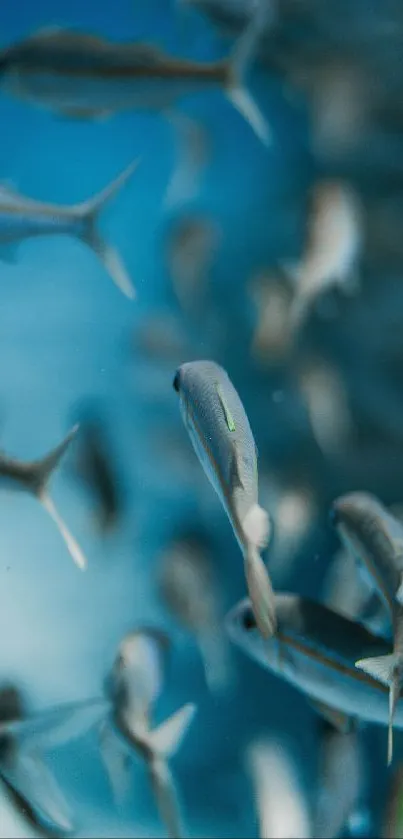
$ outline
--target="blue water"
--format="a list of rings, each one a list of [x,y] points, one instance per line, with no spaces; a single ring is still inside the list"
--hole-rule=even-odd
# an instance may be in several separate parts
[[[133,178],[104,213],[103,227],[124,258],[138,291],[138,301],[130,302],[119,293],[90,250],[74,240],[58,237],[22,242],[16,264],[1,263],[0,356],[0,411],[2,448],[22,459],[37,457],[59,441],[69,427],[78,400],[94,395],[106,413],[113,454],[129,496],[126,511],[117,533],[102,540],[95,529],[90,498],[73,478],[67,462],[53,480],[54,497],[87,555],[90,565],[84,575],[74,567],[53,525],[35,499],[3,492],[0,507],[0,611],[3,636],[0,679],[13,681],[25,691],[31,711],[100,694],[120,638],[135,625],[153,624],[169,631],[175,644],[167,689],[155,712],[159,720],[188,700],[198,703],[198,715],[173,763],[190,836],[250,837],[258,834],[252,795],[242,764],[244,746],[256,735],[273,732],[290,742],[302,771],[303,785],[310,802],[314,801],[317,752],[317,720],[303,697],[233,651],[239,681],[232,694],[219,700],[208,695],[196,646],[172,621],[158,598],[155,582],[158,556],[179,527],[197,524],[209,529],[226,608],[245,594],[241,555],[224,514],[207,481],[195,491],[173,462],[154,450],[154,439],[184,434],[172,381],[175,366],[189,357],[153,360],[133,348],[133,339],[155,313],[172,316],[187,341],[191,358],[210,357],[223,364],[242,395],[265,467],[287,465],[307,444],[307,420],[291,385],[281,406],[274,404],[270,394],[285,385],[281,374],[264,374],[251,365],[249,350],[256,314],[245,289],[248,281],[263,265],[299,256],[304,236],[307,189],[316,171],[309,150],[306,113],[301,103],[287,101],[278,82],[260,69],[250,73],[251,87],[272,126],[275,142],[267,151],[219,91],[199,95],[181,104],[182,111],[202,121],[211,140],[213,153],[195,200],[185,207],[167,212],[161,201],[175,161],[175,134],[163,116],[132,113],[101,122],[70,121],[1,94],[0,177],[26,194],[45,201],[76,203],[96,193],[137,156],[142,162]],[[133,761],[131,797],[117,814],[99,757],[94,733],[49,757],[76,815],[79,835],[163,835],[141,761]],[[3,47],[47,24],[71,25],[116,38],[143,37],[183,53],[170,3],[46,1],[21,0],[16,4],[0,4],[0,33]],[[205,214],[222,226],[223,235],[212,273],[210,292],[216,325],[187,322],[175,299],[164,258],[164,239],[173,221],[187,210]],[[289,588],[318,596],[335,540],[326,521],[326,507],[334,486],[324,486],[321,525],[304,547]],[[224,56],[227,48],[207,22],[197,17],[186,38],[187,55],[204,60]],[[370,729],[366,746],[371,749],[375,789],[380,790],[379,772],[384,763],[385,731]],[[349,355],[343,340],[337,351]]]

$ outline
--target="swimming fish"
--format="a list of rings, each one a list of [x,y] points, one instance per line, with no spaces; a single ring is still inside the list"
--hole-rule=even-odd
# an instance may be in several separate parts
[[[295,282],[295,295],[290,311],[290,328],[294,335],[299,331],[318,296],[333,285],[338,285],[355,291],[356,270],[363,243],[363,222],[358,198],[349,186],[343,182],[323,180],[316,183],[311,196],[312,205],[307,242],[304,253],[299,264],[294,266],[284,264],[284,269],[288,271]]]
[[[251,346],[252,355],[259,364],[270,366],[285,363],[290,346],[290,308],[292,304],[292,292],[288,285],[277,275],[270,276],[265,273],[251,279],[250,288],[250,293],[256,308],[257,320]]]
[[[21,98],[41,105],[70,118],[91,119],[106,117],[121,111],[133,110],[166,111],[184,97],[207,87],[221,86],[232,104],[249,123],[261,141],[267,145],[270,140],[270,132],[263,116],[242,83],[244,74],[254,56],[256,42],[259,32],[260,12],[246,27],[229,59],[203,63],[171,56],[151,44],[133,41],[115,42],[103,37],[66,28],[50,27],[38,31],[24,40],[4,49],[0,54],[0,87]]]
[[[393,653],[386,657],[361,659],[355,665],[390,687],[390,711],[388,749],[388,765],[391,761],[393,750],[393,720],[403,681],[403,525],[381,503],[375,496],[362,492],[354,492],[336,499],[332,504],[331,519],[345,545],[355,557],[363,562],[387,608],[393,625],[394,641]]]
[[[373,633],[389,639],[391,635],[389,613],[379,598],[371,580],[359,561],[351,553],[347,548],[342,547],[334,556],[325,577],[321,601],[335,611],[353,620],[361,623]]]
[[[289,837],[299,837],[299,839],[308,839],[312,836],[307,802],[302,790],[296,765],[289,750],[279,742],[263,739],[252,742],[248,747],[246,753],[246,767],[252,781],[259,823],[259,836],[263,839],[289,839]]]
[[[373,635],[361,625],[310,599],[287,593],[275,594],[277,621],[277,632],[272,638],[264,640],[259,632],[250,600],[245,598],[231,610],[226,619],[226,628],[232,641],[255,661],[305,694],[317,713],[323,716],[340,730],[347,730],[351,724],[351,718],[370,723],[376,723],[388,726],[389,717],[388,698],[388,688],[370,675],[356,667],[356,661],[370,657],[387,655],[391,648],[385,640]],[[396,707],[394,726],[403,729],[403,703]]]
[[[208,218],[198,215],[184,215],[174,224],[169,234],[166,248],[167,264],[175,294],[182,309],[186,315],[192,314],[198,317],[205,304],[205,292],[212,266],[219,244],[220,232],[216,225]]]
[[[79,426],[75,425],[66,436],[62,442],[41,459],[33,461],[21,461],[0,452],[0,489],[30,493],[36,497],[55,523],[75,564],[82,570],[86,569],[87,561],[80,547],[70,532],[55,506],[49,492],[49,484],[53,474],[78,431]]]
[[[328,457],[335,456],[346,447],[353,430],[353,423],[348,396],[344,382],[336,367],[318,358],[312,357],[299,364],[297,371],[298,382],[301,394],[306,406],[313,434],[318,445],[324,455]]]
[[[275,603],[272,585],[259,551],[268,545],[271,531],[271,524],[268,514],[258,505],[258,478],[256,445],[243,405],[225,370],[213,361],[197,361],[181,365],[176,372],[172,386],[179,395],[182,416],[193,446],[206,474],[217,493],[230,521],[244,556],[245,571],[249,590],[260,631],[266,637],[270,636],[276,629]]]
[[[101,751],[116,797],[123,793],[127,771],[127,754],[133,750],[142,756],[146,763],[153,792],[162,821],[172,839],[177,839],[184,835],[176,787],[166,759],[177,751],[196,711],[196,706],[189,702],[154,729],[151,725],[151,711],[164,686],[165,660],[169,645],[167,637],[156,629],[140,628],[125,637],[120,644],[113,668],[106,682],[106,688],[113,707],[112,718],[104,722],[101,733]]]
[[[87,486],[94,498],[97,510],[97,520],[102,534],[115,527],[123,513],[124,501],[124,494],[120,477],[117,472],[107,436],[104,419],[101,413],[95,405],[85,404],[79,409],[79,419],[80,433],[77,446],[76,471],[77,477],[82,479]]]
[[[203,660],[205,676],[209,689],[213,692],[225,690],[228,686],[231,676],[229,669],[226,637],[223,632],[220,619],[220,607],[217,582],[214,576],[211,559],[207,546],[197,534],[187,534],[176,539],[162,557],[158,580],[158,586],[162,598],[175,617],[194,634]]]
[[[134,161],[106,187],[94,196],[78,204],[66,205],[47,203],[30,198],[7,186],[0,184],[0,259],[13,262],[18,244],[24,239],[41,236],[58,235],[72,236],[82,241],[92,249],[115,284],[127,297],[134,298],[135,292],[125,267],[118,253],[111,244],[105,241],[99,230],[99,218],[107,203],[113,199],[134,173],[139,161]]]
[[[19,812],[23,814],[30,825],[49,831],[49,835],[64,835],[74,832],[74,826],[70,809],[61,790],[43,757],[43,752],[64,744],[81,736],[104,717],[107,706],[105,700],[88,700],[44,711],[37,715],[27,716],[21,696],[15,688],[7,686],[0,691],[0,777]]]
[[[340,731],[325,720],[320,720],[320,750],[319,773],[318,779],[319,789],[316,799],[315,818],[315,836],[319,839],[336,839],[341,835],[349,823],[358,817],[363,818],[361,801],[365,785],[364,759],[360,749],[359,733],[357,725],[352,724],[349,731]]]

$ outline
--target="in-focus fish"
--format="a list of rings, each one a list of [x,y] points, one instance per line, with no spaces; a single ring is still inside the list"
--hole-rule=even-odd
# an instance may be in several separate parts
[[[365,770],[363,758],[361,752],[357,726],[352,725],[349,731],[340,731],[325,720],[320,720],[320,754],[317,803],[315,810],[315,838],[320,839],[336,839],[343,833],[350,820],[354,820],[361,808],[361,800],[365,785]]]
[[[161,819],[172,839],[178,839],[184,834],[175,784],[166,759],[177,750],[195,714],[196,706],[189,702],[156,728],[151,728],[151,711],[164,686],[164,665],[169,641],[164,634],[155,629],[137,629],[125,637],[121,643],[112,671],[107,681],[107,689],[113,705],[112,717],[116,730],[121,735],[119,739],[109,720],[104,723],[101,734],[101,751],[116,797],[120,796],[125,790],[127,770],[127,752],[133,750],[141,755],[146,762],[153,791]]]
[[[214,576],[211,558],[207,547],[197,535],[190,534],[177,539],[163,555],[159,577],[159,589],[162,598],[175,617],[194,634],[203,660],[206,681],[212,692],[223,690],[227,688],[232,676],[229,670],[227,643],[220,621],[220,607],[217,582]]]
[[[107,707],[105,700],[90,700],[47,710],[40,714],[26,717],[23,701],[19,693],[14,687],[5,687],[0,692],[0,778],[5,785],[14,804],[27,822],[35,828],[39,827],[49,835],[65,835],[74,832],[74,826],[71,811],[60,788],[42,756],[44,752],[82,736],[90,728],[104,718]]]
[[[139,42],[114,42],[102,37],[73,30],[53,27],[40,30],[24,40],[4,49],[0,55],[0,84],[2,88],[19,97],[41,105],[72,118],[90,119],[109,116],[118,112],[136,109],[166,111],[184,97],[207,87],[216,86],[223,88],[230,101],[249,123],[257,135],[265,144],[269,143],[270,133],[264,118],[242,83],[243,76],[254,56],[260,18],[257,14],[237,43],[232,56],[228,60],[203,63],[174,57],[150,44]]]
[[[259,836],[263,839],[289,839],[289,837],[299,837],[299,839],[311,839],[311,829],[307,801],[302,791],[296,765],[289,750],[276,741],[257,740],[250,745],[247,750],[246,757],[247,768],[252,780],[259,823]]]
[[[362,626],[311,600],[292,594],[282,593],[276,595],[277,632],[271,639],[262,638],[257,626],[250,600],[244,599],[232,609],[226,619],[227,630],[232,641],[260,665],[282,678],[306,695],[316,711],[342,730],[348,728],[352,717],[367,722],[388,725],[389,716],[388,701],[388,688],[382,683],[356,667],[356,660],[374,656],[387,655],[390,648],[385,640],[371,634]],[[403,729],[403,704],[397,706],[394,724],[398,729]]]
[[[36,497],[55,523],[75,564],[82,570],[86,569],[87,562],[85,556],[60,515],[49,493],[49,484],[53,474],[78,431],[79,426],[75,425],[60,444],[38,461],[21,461],[4,454],[0,453],[0,489],[30,493]]]
[[[260,554],[261,549],[267,546],[270,537],[271,523],[268,514],[258,505],[258,485],[257,450],[249,422],[241,401],[225,370],[213,361],[199,361],[184,364],[176,371],[173,384],[175,391],[179,394],[182,417],[196,453],[228,516],[243,553],[249,591],[260,630],[266,638],[275,632],[276,625],[274,593],[268,573]]]
[[[113,246],[104,239],[99,230],[99,217],[107,203],[112,200],[133,174],[139,162],[135,160],[117,178],[97,194],[81,203],[73,205],[64,205],[41,202],[26,196],[4,185],[0,185],[0,260],[13,261],[18,244],[24,239],[52,235],[65,235],[74,237],[82,241],[92,249],[118,288],[129,298],[133,298],[135,294],[130,278],[120,256]]]
[[[295,281],[296,287],[294,300],[290,312],[290,323],[293,334],[298,331],[318,296],[333,285],[354,288],[354,277],[362,246],[362,225],[361,210],[356,196],[346,184],[335,181],[323,181],[316,184],[312,197],[312,210],[307,245],[299,265],[293,267],[289,265],[285,266]]]
[[[356,558],[364,562],[373,582],[389,611],[394,633],[394,649],[392,654],[385,657],[371,657],[358,660],[356,666],[363,669],[373,677],[379,679],[390,688],[390,711],[388,749],[388,763],[392,761],[393,743],[393,720],[403,681],[403,525],[381,503],[375,496],[360,491],[337,498],[332,505],[331,518],[343,542]]]
[[[78,452],[76,462],[76,468],[77,476],[82,479],[89,489],[94,498],[97,509],[97,521],[102,532],[108,531],[115,527],[123,513],[124,503],[124,494],[120,478],[116,470],[105,427],[104,419],[96,407],[89,405],[81,406],[79,413],[80,434],[78,441]]]

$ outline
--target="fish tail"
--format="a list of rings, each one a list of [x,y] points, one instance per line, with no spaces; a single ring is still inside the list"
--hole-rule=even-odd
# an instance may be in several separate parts
[[[108,185],[96,195],[80,204],[76,208],[77,217],[84,222],[83,228],[80,236],[87,245],[93,250],[116,285],[127,297],[134,299],[135,291],[130,278],[118,252],[111,244],[104,239],[99,230],[99,218],[106,204],[115,197],[131,177],[139,164],[139,160],[134,161],[124,170]]]
[[[244,77],[247,69],[254,57],[261,33],[267,21],[268,8],[269,4],[264,0],[257,0],[256,9],[237,42],[230,58],[226,64],[226,81],[225,85],[227,96],[235,108],[250,125],[256,135],[265,146],[270,146],[272,141],[272,132],[263,114],[244,84]]]
[[[172,839],[181,839],[184,835],[183,827],[178,796],[174,779],[166,761],[159,756],[153,756],[148,764],[151,784],[153,792],[161,819],[167,831],[168,836]]]
[[[38,495],[45,491],[48,484],[54,472],[59,465],[61,460],[77,433],[79,428],[79,424],[75,424],[62,441],[44,457],[32,464],[32,481]]]
[[[389,687],[389,711],[388,734],[388,766],[392,762],[393,754],[393,725],[396,708],[400,693],[402,681],[402,669],[399,654],[394,653],[384,656],[364,659],[356,662],[355,666],[367,673],[372,677]]]
[[[275,633],[277,628],[276,612],[275,607],[275,596],[267,569],[259,552],[254,545],[249,544],[246,550],[244,562],[248,589],[251,600],[253,610],[259,630],[264,638],[272,637]]]
[[[98,738],[101,758],[108,776],[115,804],[119,806],[124,802],[128,794],[130,777],[129,770],[129,757],[125,752],[122,743],[117,736],[111,727],[109,721],[104,719],[99,727]]]
[[[85,570],[87,566],[87,561],[86,557],[58,511],[52,499],[46,492],[42,492],[38,497],[43,507],[48,513],[56,525],[69,553],[77,567],[81,570]]]
[[[152,752],[155,756],[168,757],[174,754],[178,749],[193,719],[197,707],[192,703],[187,703],[156,728],[149,732],[147,736],[147,743]]]

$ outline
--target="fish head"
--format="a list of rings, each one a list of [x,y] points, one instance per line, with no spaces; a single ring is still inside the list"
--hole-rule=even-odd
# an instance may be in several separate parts
[[[276,643],[274,639],[264,640],[257,626],[250,599],[244,598],[230,610],[225,619],[225,628],[230,640],[258,663],[271,670],[271,660],[273,660],[273,669],[275,669],[276,651]]]
[[[163,632],[152,628],[139,628],[126,635],[120,643],[111,674],[107,682],[108,691],[115,703],[121,706],[126,704],[137,705],[142,708],[148,708],[157,698],[161,692],[164,680],[165,659],[169,648],[169,641]]]

